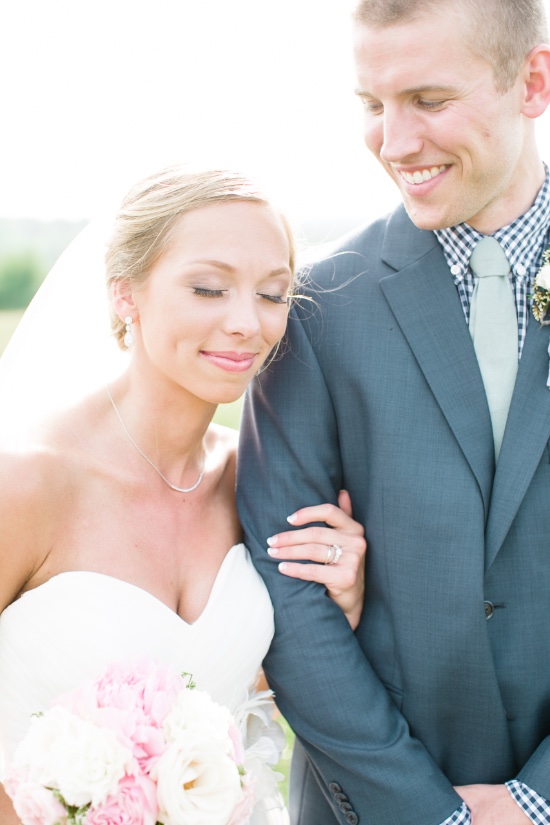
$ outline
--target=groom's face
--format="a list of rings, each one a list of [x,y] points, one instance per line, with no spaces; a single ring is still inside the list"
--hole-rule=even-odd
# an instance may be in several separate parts
[[[466,36],[468,22],[453,5],[446,5],[415,20],[378,28],[358,24],[355,33],[355,54],[357,73],[357,92],[364,106],[364,136],[366,144],[399,187],[408,213],[416,225],[425,229],[440,228],[466,222],[483,232],[490,233],[517,217],[524,162],[528,144],[521,110],[522,92],[521,78],[508,92],[500,93],[496,88],[493,67],[472,51]]]

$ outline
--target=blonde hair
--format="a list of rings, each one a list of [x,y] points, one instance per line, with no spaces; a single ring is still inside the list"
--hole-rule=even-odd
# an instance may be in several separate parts
[[[173,228],[183,215],[205,206],[234,200],[254,202],[271,207],[271,203],[251,179],[235,171],[225,170],[190,171],[181,167],[168,167],[136,183],[129,191],[123,200],[115,219],[114,228],[105,256],[108,292],[115,281],[124,280],[138,286],[145,283],[153,266],[169,245]],[[293,232],[284,215],[275,210],[282,223],[289,245],[289,268],[294,272],[296,252]],[[119,345],[124,348],[125,324],[111,308],[111,327]]]
[[[359,0],[352,17],[357,22],[369,26],[382,28],[394,24],[412,21],[431,11],[443,9],[446,5],[462,9],[468,17],[468,35],[473,52],[488,61],[493,67],[497,91],[504,93],[513,86],[530,51],[536,46],[549,41],[545,11],[542,0]]]

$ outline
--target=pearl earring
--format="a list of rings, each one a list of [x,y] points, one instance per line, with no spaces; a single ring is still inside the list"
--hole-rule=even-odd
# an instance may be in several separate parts
[[[125,328],[124,343],[127,348],[131,348],[134,344],[135,340],[132,333],[132,316],[126,316],[124,320],[126,326]]]

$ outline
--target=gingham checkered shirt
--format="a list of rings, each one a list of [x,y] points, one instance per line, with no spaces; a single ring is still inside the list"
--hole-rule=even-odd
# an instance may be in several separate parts
[[[530,295],[535,276],[542,263],[543,254],[549,243],[550,211],[550,173],[547,166],[545,180],[531,208],[511,224],[496,231],[493,236],[501,245],[511,265],[510,280],[515,297],[518,323],[518,356],[522,353],[531,307]],[[469,322],[470,304],[475,284],[475,278],[469,264],[471,253],[482,235],[465,223],[450,228],[434,231],[437,239],[441,245],[459,294],[466,322]],[[550,825],[550,802],[519,781],[513,780],[506,783],[507,788],[524,813],[536,825]],[[442,825],[471,825],[471,813],[464,802]]]
[[[516,780],[512,780],[505,784],[514,799],[525,814],[536,825],[548,825],[550,822],[550,803],[522,783]],[[472,821],[469,809],[464,802],[461,807],[454,812],[442,825],[471,825]]]
[[[518,355],[521,356],[531,309],[530,296],[535,275],[542,264],[543,254],[549,243],[550,211],[550,172],[546,166],[546,177],[531,208],[510,224],[496,231],[493,236],[501,245],[508,259],[511,269],[509,276],[515,298],[518,324]],[[470,258],[474,248],[483,235],[466,223],[435,231],[435,235],[441,246],[459,294],[466,322],[469,323],[470,304],[476,280],[469,264]]]

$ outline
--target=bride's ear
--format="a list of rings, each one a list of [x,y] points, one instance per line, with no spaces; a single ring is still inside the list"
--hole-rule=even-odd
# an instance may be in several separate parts
[[[121,320],[125,320],[129,316],[135,316],[137,309],[131,284],[128,280],[122,279],[116,279],[111,287],[112,304],[115,311]]]

